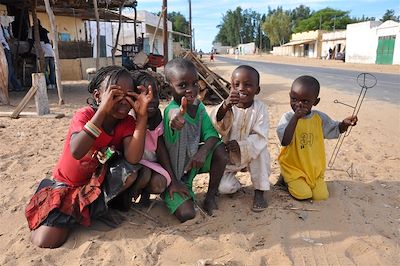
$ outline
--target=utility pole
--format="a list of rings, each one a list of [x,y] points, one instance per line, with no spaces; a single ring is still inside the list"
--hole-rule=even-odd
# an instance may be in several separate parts
[[[189,34],[191,35],[190,40],[190,50],[192,53],[193,49],[193,45],[192,30],[192,13],[191,4],[191,0],[188,0],[189,4]]]
[[[167,64],[168,60],[168,28],[167,8],[167,0],[163,0],[163,44],[164,62],[164,66]]]
[[[193,27],[192,32],[192,36],[193,44],[193,48],[195,51],[195,30]]]
[[[259,28],[260,34],[259,38],[260,38],[259,42],[259,46],[260,56],[262,55],[262,34],[261,19],[260,17]]]

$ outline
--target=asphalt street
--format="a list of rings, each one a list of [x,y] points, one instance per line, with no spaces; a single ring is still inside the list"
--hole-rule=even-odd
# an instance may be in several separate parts
[[[348,92],[358,94],[360,93],[361,88],[357,83],[357,77],[361,72],[350,70],[340,69],[321,67],[317,67],[294,65],[257,61],[250,61],[240,59],[236,60],[232,58],[222,57],[218,57],[218,60],[234,65],[247,64],[257,69],[262,74],[268,74],[275,75],[293,80],[301,75],[311,75],[318,79],[322,87],[329,87]],[[386,101],[396,104],[400,104],[400,74],[373,73],[369,72],[377,78],[376,86],[367,90],[366,97],[365,99],[373,99]],[[372,80],[367,78],[366,81],[367,85],[372,84]]]

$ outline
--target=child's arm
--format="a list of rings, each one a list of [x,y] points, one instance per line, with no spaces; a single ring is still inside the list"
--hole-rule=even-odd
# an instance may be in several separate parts
[[[145,143],[145,139],[147,126],[147,119],[148,117],[147,112],[147,108],[149,103],[153,99],[153,95],[151,86],[149,86],[147,94],[143,86],[141,86],[141,93],[137,94],[134,92],[128,92],[128,96],[126,98],[133,108],[137,116],[136,121],[136,126],[132,137],[128,137],[123,139],[124,151],[124,156],[127,161],[133,164],[135,164],[139,162],[143,155]],[[131,97],[137,98],[134,102]]]
[[[298,108],[295,111],[292,117],[289,121],[286,127],[281,141],[281,145],[284,146],[288,146],[292,141],[293,137],[297,124],[298,120],[306,115],[307,115],[308,110],[301,105],[303,104],[300,104]]]
[[[225,116],[226,113],[231,109],[233,105],[235,105],[239,103],[240,97],[238,91],[232,88],[230,91],[230,93],[227,99],[223,101],[223,103],[218,110],[216,117],[217,121],[218,122],[222,120]]]
[[[124,94],[117,85],[112,85],[109,89],[104,91],[104,93],[102,97],[102,101],[97,111],[88,123],[93,123],[97,128],[101,128],[102,125],[107,113],[111,111],[115,103],[123,99]],[[88,152],[90,150],[96,139],[83,130],[80,131],[80,132],[72,134],[70,142],[70,147],[71,153],[74,159],[79,160],[83,158]]]
[[[356,125],[358,121],[358,117],[356,116],[350,116],[346,118],[340,123],[339,124],[339,129],[340,133],[344,133],[348,128],[350,126],[354,126]]]
[[[189,161],[184,170],[185,173],[189,172],[192,168],[201,168],[204,164],[208,153],[215,145],[219,140],[219,138],[217,137],[210,137],[205,141],[204,145],[201,146],[197,152]]]

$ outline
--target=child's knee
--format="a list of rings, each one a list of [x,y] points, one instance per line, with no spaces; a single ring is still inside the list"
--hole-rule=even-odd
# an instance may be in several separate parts
[[[196,212],[194,208],[193,203],[189,201],[185,201],[182,205],[178,207],[174,214],[178,219],[181,223],[182,223],[195,218],[196,214]]]
[[[214,151],[213,158],[212,158],[214,163],[215,162],[221,165],[222,166],[226,166],[226,165],[228,162],[228,155],[223,144],[222,143],[218,145],[218,146]]]
[[[66,241],[68,237],[69,230],[66,228],[60,228],[45,226],[41,226],[31,233],[31,242],[35,245],[41,248],[57,248],[63,245]]]
[[[165,177],[160,174],[156,173],[158,174],[153,174],[153,175],[150,181],[148,189],[150,193],[159,194],[163,192],[165,190],[167,186],[167,182],[165,178]]]
[[[308,199],[313,197],[313,194],[311,189],[309,185],[303,179],[299,178],[299,179],[292,181],[288,183],[288,189],[290,194],[295,198],[299,200],[301,200]]]
[[[320,180],[316,182],[316,185],[312,192],[313,194],[313,200],[324,200],[328,199],[329,195],[329,192],[325,181],[324,180]]]

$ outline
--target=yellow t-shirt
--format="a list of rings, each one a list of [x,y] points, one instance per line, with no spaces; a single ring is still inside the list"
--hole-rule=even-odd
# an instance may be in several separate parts
[[[326,167],[326,163],[324,143],[324,138],[322,120],[317,113],[313,113],[312,117],[299,119],[296,127],[292,141],[288,146],[282,147],[278,160],[281,168],[281,173],[286,183],[298,179],[299,177],[303,177],[307,183],[312,189],[315,185],[315,180],[319,178],[323,178]]]

